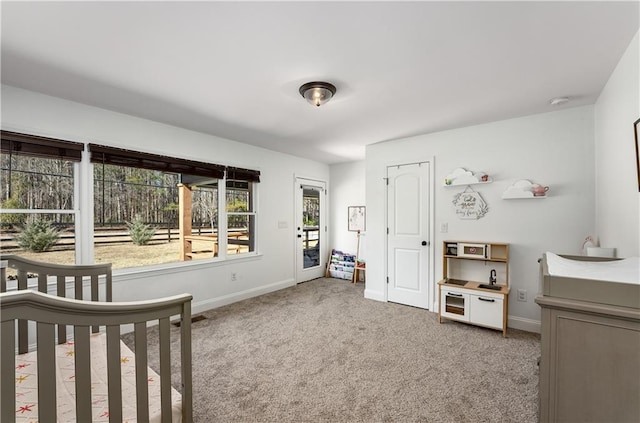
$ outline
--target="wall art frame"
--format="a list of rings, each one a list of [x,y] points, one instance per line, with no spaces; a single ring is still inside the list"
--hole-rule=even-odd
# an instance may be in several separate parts
[[[366,206],[348,206],[348,231],[357,232],[361,232],[366,230]]]

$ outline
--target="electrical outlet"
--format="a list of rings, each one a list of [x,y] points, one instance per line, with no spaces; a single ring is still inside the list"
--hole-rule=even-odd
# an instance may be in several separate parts
[[[232,272],[230,277],[231,281],[236,281],[237,279],[237,274],[234,272]]]
[[[447,233],[448,231],[448,223],[442,223],[440,227],[441,234],[442,233]]]
[[[517,301],[524,302],[528,301],[527,300],[527,291],[523,289],[518,289],[517,292]]]

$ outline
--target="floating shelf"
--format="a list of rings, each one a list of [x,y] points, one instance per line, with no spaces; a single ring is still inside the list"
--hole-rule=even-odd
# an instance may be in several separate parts
[[[535,184],[525,179],[517,181],[505,190],[502,195],[502,199],[543,199],[547,197],[546,193],[542,195],[534,195],[533,188]]]
[[[485,173],[481,172],[476,172],[468,171],[463,168],[457,168],[449,174],[445,178],[444,186],[457,186],[464,185],[485,184],[493,182]],[[482,180],[483,176],[486,176],[486,180]],[[451,183],[447,183],[448,180]]]

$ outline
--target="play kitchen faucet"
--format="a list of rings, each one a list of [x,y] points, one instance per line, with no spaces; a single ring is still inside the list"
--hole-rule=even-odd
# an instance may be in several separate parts
[[[490,274],[489,281],[491,285],[495,285],[497,281],[497,274],[495,269],[492,269],[490,272]]]

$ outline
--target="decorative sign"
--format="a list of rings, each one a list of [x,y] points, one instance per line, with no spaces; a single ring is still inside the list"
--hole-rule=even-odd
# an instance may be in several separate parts
[[[484,216],[488,210],[488,206],[479,193],[476,192],[468,186],[464,191],[454,196],[453,204],[455,205],[456,213],[462,219],[478,219]]]

